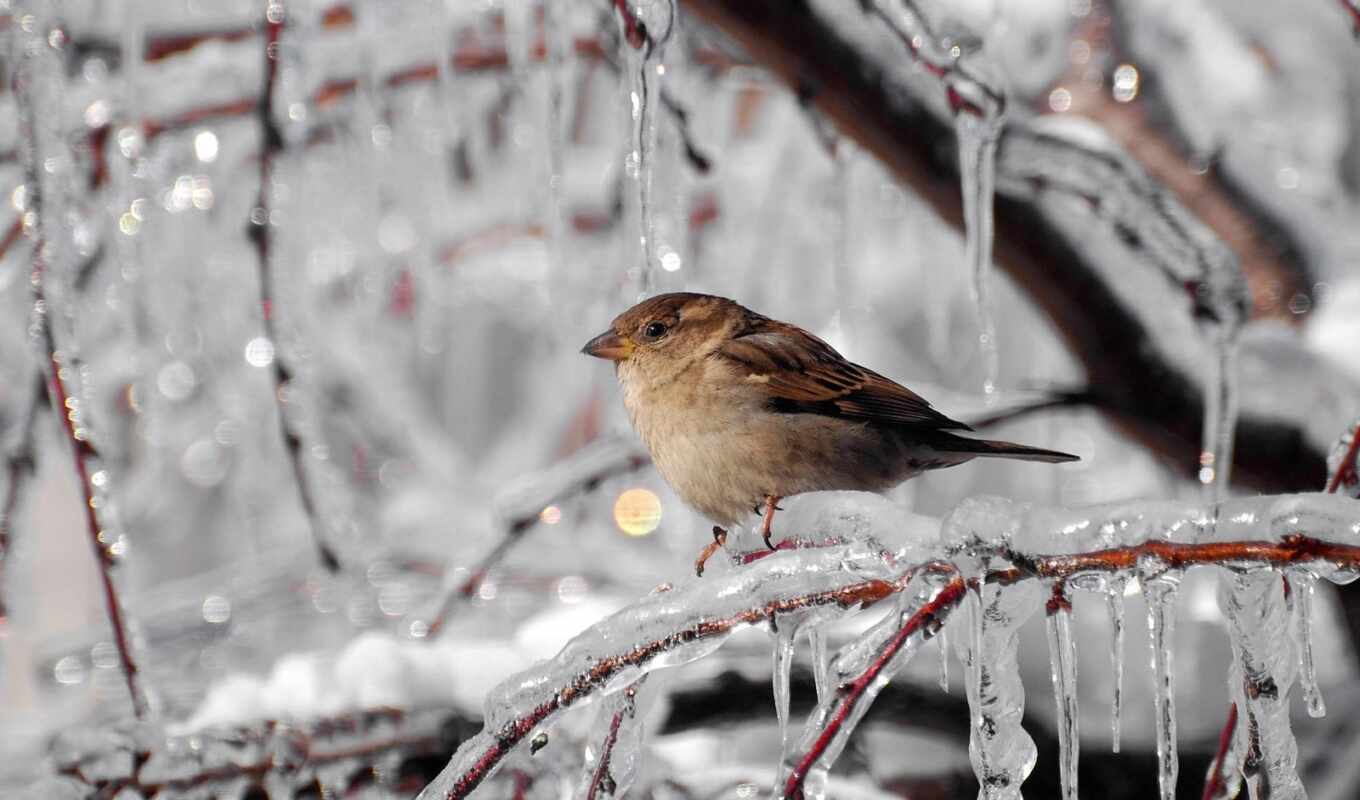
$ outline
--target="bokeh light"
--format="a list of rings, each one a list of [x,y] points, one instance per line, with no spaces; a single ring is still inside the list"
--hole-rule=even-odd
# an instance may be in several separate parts
[[[630,536],[645,536],[651,533],[659,526],[662,512],[660,499],[654,492],[643,488],[632,488],[621,493],[615,502],[613,510],[614,521],[620,531]]]

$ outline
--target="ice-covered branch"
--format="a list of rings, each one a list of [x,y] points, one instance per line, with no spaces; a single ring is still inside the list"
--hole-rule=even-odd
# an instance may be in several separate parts
[[[1218,566],[1254,581],[1271,578],[1276,586],[1285,568],[1345,583],[1360,573],[1360,504],[1332,494],[1303,494],[1234,500],[1203,505],[1179,503],[1132,503],[1077,510],[1032,508],[994,497],[964,502],[943,521],[941,539],[931,547],[920,542],[889,559],[871,538],[852,544],[784,551],[740,566],[719,578],[697,580],[640,601],[578,635],[558,656],[508,680],[488,696],[484,732],[466,743],[422,797],[464,797],[488,777],[519,743],[547,729],[561,712],[591,696],[619,691],[650,670],[687,663],[715,651],[735,628],[752,624],[781,625],[818,610],[844,611],[897,594],[895,611],[837,655],[830,684],[839,687],[823,696],[779,782],[784,797],[817,794],[807,781],[820,779],[880,687],[973,587],[972,630],[958,645],[969,673],[969,700],[974,712],[972,759],[988,797],[1014,797],[1033,764],[1033,746],[1020,726],[1024,700],[1014,656],[1019,626],[1040,604],[1039,580],[1105,591],[1107,582],[1137,575],[1147,587],[1154,608],[1164,610],[1182,571],[1193,566]],[[1264,766],[1277,786],[1292,774],[1288,736],[1277,713],[1261,710],[1261,726],[1268,738]],[[1163,795],[1174,790],[1176,770],[1174,727],[1159,728]],[[1156,696],[1159,712],[1171,719],[1171,662],[1166,658]],[[1163,654],[1169,647],[1169,616],[1152,614],[1154,640]],[[1244,630],[1239,658],[1261,650]],[[1075,728],[1066,739],[1065,759],[1075,768]],[[1070,657],[1070,638],[1057,631],[1058,650]],[[1074,672],[1054,681],[1063,690],[1074,690]],[[919,565],[901,570],[893,561]],[[1271,670],[1286,670],[1275,657]]]
[[[50,288],[53,279],[50,258],[57,250],[48,234],[61,228],[44,214],[44,169],[40,165],[50,156],[41,150],[45,143],[61,140],[53,135],[53,112],[41,104],[51,101],[48,93],[59,79],[58,49],[65,36],[47,18],[30,19],[23,44],[14,49],[22,54],[13,76],[21,132],[26,191],[25,228],[34,241],[30,278],[33,303],[30,331],[39,349],[38,357],[47,384],[46,391],[71,451],[73,465],[82,497],[85,527],[97,564],[105,608],[134,714],[140,719],[150,715],[153,703],[140,675],[133,634],[114,573],[127,545],[116,523],[110,495],[111,476],[96,445],[86,417],[86,400],[81,393],[85,378],[74,342],[59,345],[54,316],[60,313],[66,319],[74,315],[68,308],[58,308]]]
[[[996,259],[1056,324],[1061,335],[1086,368],[1094,401],[1127,431],[1195,476],[1201,467],[1207,376],[1221,355],[1196,329],[1206,323],[1228,324],[1245,309],[1245,290],[1226,267],[1221,244],[1097,129],[1013,120],[1000,135],[997,154]],[[918,88],[919,75],[903,67],[897,40],[852,6],[815,3],[793,7],[767,0],[685,0],[684,7],[741,43],[754,61],[780,76],[821,113],[878,158],[952,225],[963,224],[957,162],[941,143],[956,140],[945,109],[930,109],[937,87]],[[1233,461],[1239,482],[1273,491],[1311,489],[1323,480],[1323,451],[1341,420],[1335,418],[1356,390],[1295,342],[1270,341],[1270,355],[1249,340],[1240,346],[1242,406]],[[1287,363],[1297,392],[1316,400],[1280,404],[1271,389],[1285,379],[1267,366]],[[1155,282],[1145,278],[1145,265],[1153,265],[1161,275]]]
[[[511,750],[538,730],[546,728],[562,712],[590,696],[623,689],[649,670],[685,664],[715,651],[736,628],[770,621],[778,617],[824,607],[848,609],[883,599],[901,588],[876,552],[848,546],[767,559],[720,577],[703,579],[646,598],[578,635],[553,659],[513,677],[492,692],[487,702],[484,732],[464,743],[440,776],[420,794],[421,798],[463,798],[492,774]]]
[[[606,436],[588,444],[561,462],[541,471],[526,475],[504,487],[492,503],[503,523],[503,533],[491,550],[479,560],[469,573],[449,567],[433,610],[411,624],[412,633],[433,638],[441,631],[460,602],[475,595],[486,577],[540,520],[543,509],[580,494],[591,492],[607,479],[633,472],[649,464],[650,460],[633,439],[619,436]]]
[[[261,150],[258,160],[258,194],[249,222],[249,233],[256,252],[260,309],[265,336],[274,348],[271,369],[274,402],[286,457],[291,467],[296,491],[322,564],[332,572],[340,570],[340,562],[317,507],[305,462],[302,437],[290,415],[289,399],[296,391],[292,370],[287,363],[276,319],[277,301],[271,254],[273,220],[271,216],[274,161],[284,147],[283,137],[275,118],[274,95],[277,87],[281,40],[286,14],[283,0],[265,0],[264,77],[259,98],[255,108],[261,131]]]

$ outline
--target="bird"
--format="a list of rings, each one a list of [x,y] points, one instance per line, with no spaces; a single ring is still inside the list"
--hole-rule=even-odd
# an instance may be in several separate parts
[[[801,327],[764,316],[722,296],[684,292],[655,295],[627,309],[581,349],[584,354],[613,362],[630,423],[648,448],[656,469],[685,503],[714,522],[714,541],[696,568],[724,542],[726,530],[750,513],[763,513],[760,535],[772,550],[772,521],[780,499],[813,491],[844,490],[883,492],[923,472],[958,465],[979,457],[1055,463],[1077,461],[1077,456],[1053,450],[959,435],[972,429],[934,409],[924,398],[893,380],[845,358],[829,344]]]

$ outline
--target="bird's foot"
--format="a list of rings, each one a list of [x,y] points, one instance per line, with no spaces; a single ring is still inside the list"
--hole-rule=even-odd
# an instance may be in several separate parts
[[[777,504],[781,497],[771,495],[766,497],[764,507],[764,514],[760,532],[766,546],[772,551],[777,549],[772,540],[772,522],[775,511],[782,510]]]
[[[706,563],[716,552],[725,546],[727,537],[727,532],[719,526],[714,526],[712,531],[713,535],[713,542],[705,547],[696,560],[695,565],[696,576],[702,577]]]

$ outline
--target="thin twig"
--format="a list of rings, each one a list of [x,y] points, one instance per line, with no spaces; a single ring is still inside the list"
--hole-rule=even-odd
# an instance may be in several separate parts
[[[80,364],[62,353],[58,348],[47,284],[49,279],[44,232],[42,180],[37,149],[36,121],[39,110],[34,106],[33,95],[35,91],[32,61],[39,57],[30,53],[14,73],[14,90],[20,109],[20,131],[23,142],[27,209],[34,215],[32,261],[30,282],[33,305],[33,325],[40,348],[41,365],[47,382],[47,392],[71,449],[73,464],[82,496],[87,534],[96,559],[106,610],[135,717],[142,719],[150,714],[151,704],[148,693],[141,682],[124,608],[113,575],[118,559],[116,534],[104,529],[100,519],[102,500],[93,477],[98,474],[102,486],[109,478],[88,427],[84,422],[80,401],[67,390],[66,374],[79,381]]]
[[[799,756],[784,786],[783,797],[792,800],[802,800],[806,778],[856,712],[861,703],[871,702],[877,688],[881,688],[880,680],[892,676],[884,673],[899,652],[917,631],[924,631],[927,638],[938,631],[945,618],[963,599],[967,591],[967,583],[956,575],[927,602],[917,609],[877,651],[865,670],[851,680],[840,684],[835,693],[835,709],[811,746]]]
[[[634,472],[650,464],[650,460],[637,451],[629,449],[616,458],[604,458],[595,468],[584,471],[564,486],[551,486],[551,479],[542,479],[550,485],[546,492],[529,491],[530,497],[517,499],[514,504],[520,509],[513,511],[506,520],[503,534],[490,551],[481,558],[468,576],[460,581],[453,580],[454,572],[450,569],[434,612],[430,615],[424,634],[432,639],[444,628],[458,606],[477,594],[489,573],[500,564],[519,541],[540,522],[542,510],[548,506],[594,490],[608,479]],[[613,441],[599,440],[536,476],[527,476],[527,480],[538,480],[545,473],[558,470],[571,472],[575,464],[600,457],[601,452],[608,456],[609,450],[618,444]]]
[[[624,720],[633,717],[636,712],[636,698],[639,687],[644,678],[627,687],[623,692],[623,697],[619,707],[614,710],[605,738],[601,745],[599,758],[591,777],[585,800],[596,800],[600,793],[612,797],[618,789],[611,772],[611,760]]]
[[[1225,763],[1236,728],[1238,712],[1236,702],[1230,705],[1225,724],[1220,733],[1218,746],[1202,796],[1202,800],[1220,800],[1227,785],[1226,774],[1225,770],[1231,767]]]
[[[273,394],[283,446],[291,467],[299,499],[321,562],[330,572],[338,572],[340,564],[318,512],[305,465],[302,439],[288,412],[287,395],[293,381],[292,371],[285,361],[275,319],[276,302],[271,259],[271,191],[274,159],[283,148],[283,139],[274,117],[273,96],[277,82],[280,41],[286,14],[283,0],[265,0],[264,79],[256,110],[261,132],[257,202],[252,210],[249,231],[256,250],[261,311],[265,336],[275,346],[272,362]]]

